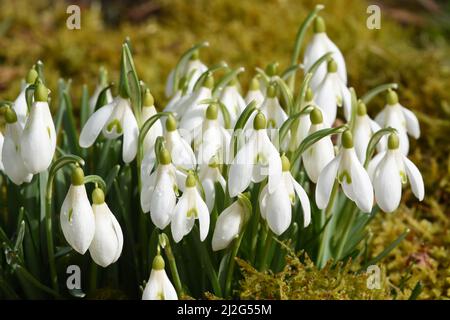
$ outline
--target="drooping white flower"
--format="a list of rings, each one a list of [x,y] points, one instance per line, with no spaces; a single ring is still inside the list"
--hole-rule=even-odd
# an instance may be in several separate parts
[[[305,170],[309,178],[312,182],[317,183],[318,178],[323,169],[329,162],[333,160],[334,156],[334,149],[333,144],[330,137],[326,136],[315,143],[302,154],[302,159],[304,164]],[[310,114],[311,125],[309,131],[309,135],[314,133],[322,129],[330,127],[325,122],[324,124],[322,113],[318,108],[314,108],[314,109]]]
[[[84,176],[82,168],[75,168],[72,177],[72,182],[68,192],[64,200],[61,208],[60,219],[61,226],[65,239],[73,249],[83,255],[88,249],[94,237],[95,231],[95,217],[87,195],[84,183]]]
[[[164,269],[165,265],[164,261],[161,255],[157,254],[153,261],[152,268],[149,279],[147,283],[143,293],[142,300],[178,300],[178,296],[174,287],[170,281]]]
[[[400,150],[399,145],[399,139],[398,135],[394,133],[389,136],[388,143],[388,150],[380,153],[370,161],[368,171],[374,186],[375,195],[375,199],[378,205],[383,211],[388,212],[394,211],[398,208],[401,198],[402,190],[402,186],[409,181],[413,193],[421,202],[424,197],[424,183],[420,172],[413,162],[408,159]]]
[[[420,128],[418,120],[414,113],[401,105],[398,101],[398,97],[395,91],[389,90],[387,94],[387,103],[384,109],[375,117],[375,121],[382,127],[391,127],[397,130],[400,143],[400,149],[403,154],[407,155],[409,151],[409,145],[408,134],[417,140],[420,136]]]
[[[102,107],[93,113],[84,126],[80,134],[79,143],[81,147],[86,148],[92,146],[101,131],[107,139],[115,139],[123,135],[122,158],[125,163],[129,163],[135,158],[137,151],[138,139],[139,131],[137,122],[130,105],[129,99],[122,98],[121,96],[117,96],[111,103]]]
[[[261,106],[264,100],[264,96],[260,89],[260,84],[259,80],[256,76],[254,77],[253,77],[250,83],[249,90],[246,95],[245,98],[245,102],[247,105],[253,101],[257,102],[256,103],[255,107],[258,108]]]
[[[151,220],[158,228],[162,230],[170,223],[176,203],[176,198],[178,191],[178,186],[185,181],[177,181],[177,175],[175,167],[172,165],[170,153],[167,149],[162,148],[159,155],[159,164],[155,171],[149,176],[145,176],[143,179],[143,183],[140,197],[141,201],[141,206],[144,213],[150,212]]]
[[[373,205],[373,188],[369,176],[364,168],[357,158],[355,150],[353,146],[353,139],[350,131],[346,130],[342,135],[342,147],[339,153],[321,172],[318,179],[316,189],[316,202],[319,209],[324,209],[328,204],[335,179],[340,183],[346,196],[351,200],[355,202],[359,209],[364,212],[370,212]]]
[[[100,74],[98,83],[90,99],[89,100],[89,106],[90,114],[92,114],[95,110],[96,104],[101,92],[107,87],[107,73],[106,69],[102,68],[100,70]],[[113,99],[110,88],[105,92],[106,104],[112,103]]]
[[[266,129],[266,120],[263,112],[258,112],[255,117],[253,123],[254,131],[253,129],[247,142],[240,148],[231,164],[228,176],[228,188],[230,196],[233,197],[244,191],[249,186],[250,182],[261,182],[264,178],[268,176],[268,187],[269,193],[274,192],[280,182],[282,170],[281,165],[281,161],[277,150],[268,137]]]
[[[199,175],[199,179],[202,185],[203,189],[205,193],[205,199],[209,212],[213,211],[215,200],[215,184],[219,183],[223,190],[226,191],[226,182],[220,170],[219,161],[217,157],[212,157],[210,164],[204,164],[200,166]]]
[[[311,209],[308,196],[302,187],[294,178],[290,172],[290,163],[288,158],[284,155],[282,156],[283,172],[281,182],[273,193],[269,193],[266,184],[259,197],[259,205],[263,219],[267,220],[269,227],[276,235],[280,235],[288,229],[291,223],[292,215],[292,207],[295,203],[295,193],[299,197],[303,212],[303,221],[304,227],[307,227],[311,221]]]
[[[93,192],[92,197],[93,203],[92,208],[95,219],[95,233],[92,241],[89,247],[90,254],[95,263],[103,267],[105,267],[117,261],[121,254],[123,246],[123,235],[122,230],[116,218],[107,205],[104,200],[104,194],[102,190],[96,187]]]
[[[273,85],[269,85],[266,92],[266,97],[263,103],[260,108],[260,110],[265,116],[267,120],[267,128],[274,129],[279,129],[288,117],[286,113],[281,106],[277,97],[276,92],[276,87]]]
[[[305,49],[304,62],[305,70],[309,70],[313,64],[325,54],[328,52],[332,52],[332,58],[336,61],[338,68],[338,74],[345,86],[347,82],[347,76],[346,65],[342,54],[338,47],[329,39],[326,33],[325,21],[321,17],[317,17],[314,22],[314,34],[312,40]],[[327,68],[322,64],[316,71],[311,80],[311,87],[315,90],[325,77],[327,73]]]
[[[292,136],[289,143],[289,148],[291,152],[295,151],[299,146],[304,139],[308,136],[311,125],[310,114],[303,114],[299,118],[295,120],[291,128],[291,132]],[[301,111],[309,105],[313,106],[320,110],[320,107],[314,102],[313,98],[313,94],[312,89],[308,88],[305,95],[305,102],[303,106],[301,106],[300,111]]]
[[[239,92],[237,85],[237,79],[232,79],[225,88],[221,91],[220,101],[224,104],[228,111],[230,116],[230,126],[234,127],[238,118],[247,105],[245,101]],[[220,114],[219,117],[220,122],[224,125],[224,120],[222,114]]]
[[[196,160],[195,155],[191,147],[186,140],[183,139],[177,129],[177,122],[173,116],[169,115],[166,120],[166,131],[164,134],[166,148],[168,149],[171,155],[172,161],[175,166],[180,169],[182,168],[187,169],[194,169],[196,165]]]
[[[190,233],[197,218],[199,220],[200,232],[200,240],[204,241],[208,235],[210,220],[210,214],[207,206],[200,194],[197,188],[197,181],[193,174],[189,174],[186,179],[185,189],[182,195],[174,209],[171,224],[171,231],[175,242],[180,242],[184,236]]]
[[[17,116],[18,122],[22,125],[20,126],[24,127],[27,119],[28,113],[28,108],[26,98],[26,90],[32,83],[33,85],[38,77],[38,74],[35,69],[31,69],[28,73],[26,79],[26,84],[21,90],[18,96],[14,102],[13,104],[13,108]]]
[[[185,81],[186,81],[185,77],[182,77],[179,84],[179,88],[171,98],[164,109],[164,112],[171,112],[175,117],[175,118],[179,120],[183,114],[184,113],[186,104],[191,97],[193,93],[186,93],[185,85]]]
[[[35,174],[45,171],[48,168],[52,161],[56,147],[56,135],[55,128],[47,100],[48,100],[48,89],[40,82],[35,89],[34,98],[35,101],[32,106],[31,110],[21,137],[21,152],[22,158],[26,167],[30,173]]]
[[[248,218],[250,213],[250,209],[247,203],[250,200],[246,200],[239,196],[238,200],[234,202],[228,207],[218,216],[215,227],[212,239],[212,247],[213,251],[217,251],[222,250],[228,247],[232,241],[238,237],[242,230],[243,226]]]
[[[335,122],[337,111],[337,107],[343,107],[345,118],[348,120],[351,114],[351,94],[344,81],[340,77],[337,72],[338,65],[334,60],[330,60],[327,65],[327,72],[322,82],[320,82],[314,91],[315,93],[315,100],[317,104],[323,111],[325,120],[330,126]]]
[[[208,70],[207,66],[204,65],[199,59],[199,54],[196,50],[191,57],[191,58],[186,64],[181,66],[180,75],[179,73],[180,78],[185,77],[188,82],[186,85],[187,89],[187,93],[191,93],[195,84],[202,74]],[[176,92],[173,92],[177,89],[173,87],[174,78],[175,74],[175,70],[172,70],[169,75],[167,80],[166,87],[165,91],[166,97],[170,97]]]
[[[10,180],[15,184],[20,185],[25,182],[30,182],[33,176],[25,166],[21,156],[21,149],[20,140],[23,130],[22,125],[18,120],[16,113],[12,108],[7,108],[5,112],[5,118],[6,122],[5,129],[5,138],[0,132],[0,169],[3,170]]]

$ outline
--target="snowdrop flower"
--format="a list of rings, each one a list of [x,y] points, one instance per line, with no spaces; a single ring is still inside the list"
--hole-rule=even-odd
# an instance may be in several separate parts
[[[314,34],[312,40],[305,49],[304,62],[305,70],[309,70],[313,64],[325,54],[328,52],[332,52],[332,58],[336,61],[337,65],[338,74],[344,85],[347,83],[347,78],[346,65],[342,54],[338,47],[329,39],[326,33],[325,21],[320,17],[316,17],[314,24]],[[322,64],[316,71],[311,80],[311,85],[314,90],[320,84],[327,74],[327,68]]]
[[[183,112],[183,107],[187,101],[188,101],[191,96],[191,94],[186,94],[185,89],[185,84],[186,78],[183,76],[180,80],[179,84],[179,88],[172,97],[169,101],[164,109],[164,112],[172,112],[177,119],[180,119]]]
[[[95,233],[92,241],[89,247],[90,254],[95,263],[103,267],[105,267],[117,261],[121,254],[123,246],[123,235],[122,230],[116,218],[105,202],[105,196],[102,190],[98,188],[95,188],[92,194],[92,210],[95,217]]]
[[[0,132],[0,164],[1,168],[11,181],[17,185],[20,185],[24,182],[30,182],[33,176],[25,166],[21,156],[20,138],[22,134],[23,129],[14,110],[14,109],[8,107],[5,112],[5,118],[6,122],[5,129],[5,138]]]
[[[398,207],[400,202],[402,190],[402,185],[409,181],[411,186],[412,191],[419,201],[422,201],[424,197],[424,184],[423,179],[418,169],[401,151],[399,147],[400,143],[398,134],[390,134],[388,141],[388,150],[377,155],[369,164],[368,170],[374,185],[375,194],[375,198],[378,205],[383,211],[388,212],[395,211]]]
[[[185,66],[182,66],[181,71],[180,77],[185,77],[189,79],[187,85],[187,93],[191,93],[195,84],[202,74],[208,70],[207,66],[202,63],[199,59],[199,52],[195,51]],[[167,80],[166,87],[165,91],[166,97],[171,97],[174,93],[173,82],[175,74],[175,70],[172,70],[169,75]]]
[[[191,96],[184,104],[180,106],[182,114],[180,120],[180,129],[187,130],[185,131],[191,132],[201,127],[202,123],[204,120],[204,116],[208,105],[200,103],[202,100],[211,99],[212,95],[212,89],[214,85],[214,79],[212,75],[208,75],[205,80],[201,88],[191,94]]]
[[[290,163],[288,158],[284,154],[281,158],[282,162],[282,177],[281,182],[274,192],[270,194],[266,185],[261,192],[259,199],[261,215],[267,222],[269,227],[276,235],[280,235],[286,231],[290,226],[292,215],[292,207],[295,203],[295,192],[298,196],[303,210],[304,220],[304,228],[309,225],[311,220],[310,205],[309,199],[306,193],[299,183],[294,179],[290,172]]]
[[[34,102],[31,108],[31,111],[26,123],[24,130],[21,137],[21,152],[22,158],[26,167],[30,173],[35,174],[45,171],[48,168],[52,161],[56,147],[56,135],[55,128],[47,100],[48,100],[48,90],[42,83],[38,83],[34,93]]]
[[[358,104],[357,109],[355,120],[354,135],[354,147],[358,158],[361,163],[364,164],[366,157],[366,153],[369,142],[374,133],[375,133],[381,129],[379,125],[368,116],[365,104],[361,100]],[[379,151],[385,149],[385,139],[381,139],[377,147]]]
[[[292,132],[292,136],[289,147],[291,152],[295,151],[299,146],[304,139],[308,136],[311,125],[310,114],[304,114],[294,121],[291,131]],[[314,101],[313,98],[313,93],[311,89],[312,88],[308,88],[305,95],[305,104],[301,108],[300,112],[309,105],[311,105],[320,110],[320,109]]]
[[[252,101],[256,101],[256,103],[255,107],[258,108],[261,106],[264,100],[264,96],[260,89],[260,84],[259,80],[257,76],[256,76],[251,79],[249,90],[245,98],[245,104],[249,105]]]
[[[269,139],[266,129],[266,118],[262,112],[258,112],[253,121],[254,130],[252,130],[249,139],[240,149],[231,164],[228,177],[228,187],[230,196],[234,197],[241,193],[249,186],[250,182],[260,183],[267,175],[269,177],[268,182],[268,189],[269,193],[273,193],[280,183],[282,170],[281,161],[277,150]]]
[[[340,152],[321,172],[318,179],[316,189],[316,201],[319,209],[324,209],[328,204],[333,186],[336,178],[341,185],[345,194],[350,200],[354,201],[360,210],[364,212],[370,212],[373,204],[373,188],[369,176],[357,158],[355,150],[353,146],[353,138],[350,131],[346,130],[342,135],[342,147]]]
[[[226,182],[220,170],[219,161],[216,155],[211,160],[209,164],[205,164],[200,167],[199,175],[199,179],[201,182],[203,189],[205,193],[205,198],[206,202],[209,212],[213,211],[215,200],[215,183],[219,183],[223,190],[226,191]]]
[[[26,85],[24,86],[16,99],[13,104],[13,108],[17,116],[18,120],[22,127],[26,126],[25,125],[28,114],[28,108],[26,98],[26,91],[29,86],[29,85],[34,84],[37,78],[38,78],[38,74],[36,70],[35,69],[31,69],[28,73],[26,79]]]
[[[171,157],[169,152],[166,148],[162,148],[159,155],[159,164],[156,170],[147,178],[143,179],[143,184],[140,197],[141,201],[141,206],[144,213],[150,212],[151,220],[158,228],[162,230],[170,223],[173,211],[175,207],[179,184],[176,177],[176,170],[171,161]]]
[[[89,100],[89,106],[90,114],[94,113],[96,104],[101,92],[107,87],[107,73],[106,69],[102,67],[101,69],[100,67],[100,72],[99,81],[90,99]],[[108,89],[105,94],[106,94],[106,104],[112,103],[113,99],[113,98],[110,90]]]
[[[84,126],[80,134],[79,143],[82,148],[87,148],[93,145],[101,131],[107,139],[115,139],[123,135],[122,157],[124,162],[127,163],[131,162],[135,157],[137,152],[137,148],[139,131],[137,122],[132,110],[129,100],[118,95],[112,102],[102,107],[93,113]]]
[[[220,97],[220,100],[225,106],[229,112],[230,116],[230,124],[233,128],[235,124],[240,115],[245,108],[246,107],[246,103],[239,92],[237,86],[237,80],[233,78],[223,90]],[[225,124],[221,113],[219,117],[222,124]]]
[[[288,117],[286,113],[282,108],[277,97],[276,92],[276,87],[273,85],[269,85],[266,92],[266,98],[260,108],[261,111],[265,116],[267,120],[267,128],[271,128],[273,129],[280,128],[285,121]]]
[[[210,215],[208,209],[197,188],[197,181],[193,174],[189,174],[186,179],[185,190],[174,209],[171,225],[171,231],[175,242],[180,242],[184,236],[190,233],[194,225],[195,220],[198,219],[200,227],[200,240],[204,241],[208,235],[210,220]]]
[[[81,168],[78,167],[74,169],[72,176],[72,182],[68,192],[63,202],[60,215],[60,220],[61,226],[65,239],[73,249],[83,255],[88,249],[94,237],[95,231],[95,217],[87,195],[84,183],[84,174]]]
[[[191,147],[181,136],[177,128],[177,122],[173,116],[169,115],[166,120],[166,131],[164,135],[166,146],[170,153],[174,165],[178,168],[190,169],[194,169],[196,165],[196,160],[195,155]]]
[[[338,65],[332,58],[327,65],[327,72],[323,80],[314,91],[315,93],[315,100],[317,104],[324,111],[324,118],[330,126],[333,124],[336,118],[337,110],[337,106],[342,107],[343,105],[345,118],[348,120],[351,114],[351,95],[344,81],[340,77],[337,72]]]
[[[313,183],[317,183],[318,178],[323,169],[329,162],[333,160],[334,156],[334,148],[330,136],[326,136],[314,144],[308,149],[303,153],[302,157],[305,169],[306,172],[309,178]],[[322,113],[318,108],[314,108],[314,110],[310,114],[311,125],[309,131],[309,135],[314,133],[320,130],[325,128],[329,128],[328,124],[324,124]]]
[[[164,260],[161,255],[157,254],[154,258],[151,271],[150,276],[143,293],[142,300],[178,300],[178,296],[174,287],[170,281],[164,269],[165,265]]]
[[[238,200],[234,202],[228,207],[218,216],[215,227],[212,239],[212,247],[213,251],[217,251],[225,249],[230,245],[233,240],[237,238],[241,232],[244,225],[249,218],[251,211],[246,202],[240,195]]]
[[[420,136],[420,128],[418,120],[414,113],[404,107],[399,103],[397,93],[390,89],[387,94],[387,103],[384,109],[375,117],[375,121],[382,127],[391,127],[396,129],[398,133],[401,152],[405,155],[407,155],[409,151],[409,141],[407,135],[408,134],[417,140]]]

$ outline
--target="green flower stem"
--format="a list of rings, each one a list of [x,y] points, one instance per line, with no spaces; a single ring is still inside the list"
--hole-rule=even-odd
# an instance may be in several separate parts
[[[44,285],[40,282],[27,270],[22,266],[21,265],[17,265],[15,271],[21,274],[24,278],[25,279],[37,288],[47,293],[52,295],[56,298],[60,298],[60,296],[57,290],[53,290],[50,288]]]
[[[263,255],[261,261],[260,267],[261,271],[263,271],[267,270],[269,262],[268,260],[269,256],[270,248],[271,250],[273,240],[273,236],[274,236],[268,226],[265,227],[269,230],[267,230],[267,235],[265,241],[265,245]]]
[[[316,263],[319,268],[323,268],[325,265],[329,257],[329,243],[331,228],[332,221],[330,221],[325,227],[320,243],[320,245]],[[322,223],[326,223],[326,222],[332,213],[334,206],[337,194],[339,188],[339,184],[337,180],[335,180],[329,202],[327,208],[321,213],[323,214]]]
[[[349,211],[349,215],[350,216],[346,217],[344,226],[342,230],[342,237],[339,239],[336,254],[336,259],[339,260],[343,258],[344,249],[349,235],[357,214],[358,209],[350,199],[346,199],[347,203],[345,204],[344,209],[342,212],[343,215],[347,215],[347,211]],[[351,209],[349,210],[346,209]]]
[[[231,286],[233,278],[235,263],[235,259],[239,250],[240,245],[245,231],[244,227],[241,233],[238,238],[234,240],[233,245],[231,248],[231,254],[229,260],[228,268],[226,278],[224,295],[225,297],[229,297],[231,292]]]
[[[171,246],[170,241],[166,234],[165,234],[160,235],[164,238],[165,242],[164,248],[169,264],[169,266],[176,290],[179,297],[182,297],[184,294],[183,288],[181,282],[180,276],[179,275],[175,257],[172,250]]]
[[[260,183],[256,184],[255,185],[252,194],[253,203],[255,203],[255,209],[253,214],[251,218],[251,226],[250,224],[251,230],[251,235],[250,239],[251,243],[250,258],[249,260],[254,264],[255,262],[257,249],[258,239],[258,230],[260,217],[259,206],[258,196],[261,185]]]
[[[96,289],[97,287],[97,282],[98,268],[96,264],[92,259],[90,265],[89,285],[89,290],[92,294]]]

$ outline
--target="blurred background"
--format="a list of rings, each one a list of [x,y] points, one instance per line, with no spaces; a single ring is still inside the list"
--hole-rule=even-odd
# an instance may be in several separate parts
[[[44,63],[48,86],[55,92],[59,77],[72,80],[71,91],[75,108],[79,105],[82,85],[87,84],[91,93],[95,88],[99,66],[108,68],[110,81],[118,82],[121,44],[126,37],[130,38],[138,74],[153,91],[158,109],[163,109],[166,99],[163,94],[166,77],[184,51],[194,44],[205,40],[210,42],[210,48],[201,50],[201,58],[208,66],[223,60],[233,67],[244,66],[247,71],[240,77],[244,90],[256,67],[262,67],[277,60],[282,70],[288,66],[298,27],[315,4],[322,3],[326,6],[321,15],[326,19],[328,35],[341,49],[345,57],[349,74],[349,85],[354,87],[359,96],[376,85],[388,82],[396,82],[400,85],[399,95],[401,103],[415,112],[421,122],[422,136],[418,141],[412,141],[411,157],[424,175],[426,187],[426,199],[418,205],[407,188],[401,209],[392,214],[380,214],[372,225],[373,240],[375,244],[374,254],[398,237],[406,226],[412,230],[408,238],[384,260],[387,277],[393,285],[405,282],[414,285],[419,279],[425,287],[420,298],[450,298],[450,66],[450,2],[434,0],[375,1],[353,0],[313,1],[307,0],[208,0],[100,1],[0,0],[0,100],[14,100],[19,93],[21,80],[33,64],[40,58]],[[381,30],[369,30],[366,26],[367,6],[375,3],[381,7]],[[81,7],[81,30],[70,30],[66,27],[67,7],[73,3]],[[367,108],[373,117],[384,105],[383,98],[377,98]]]

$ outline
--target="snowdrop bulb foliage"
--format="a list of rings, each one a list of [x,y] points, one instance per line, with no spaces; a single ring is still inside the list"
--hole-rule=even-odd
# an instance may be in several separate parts
[[[245,98],[245,104],[247,105],[251,103],[252,101],[256,101],[256,103],[255,107],[258,108],[261,106],[264,100],[264,96],[260,89],[260,83],[258,77],[254,76],[256,77],[253,77],[250,83],[249,90],[246,95]]]
[[[335,122],[337,111],[337,107],[343,107],[345,118],[349,120],[351,113],[351,94],[345,83],[340,77],[337,72],[338,68],[338,65],[335,60],[331,59],[327,65],[327,72],[322,82],[314,89],[315,95],[315,101],[324,113],[324,119],[330,126]]]
[[[386,212],[391,212],[396,210],[400,203],[402,191],[402,186],[409,181],[413,193],[420,202],[424,197],[424,182],[419,170],[401,151],[399,147],[400,144],[398,134],[391,134],[388,139],[388,147],[387,151],[377,154],[369,164],[369,174],[373,182],[376,202],[381,209]]]
[[[30,182],[33,176],[25,166],[21,156],[20,138],[23,130],[21,123],[20,124],[14,109],[8,107],[5,112],[5,118],[6,122],[5,129],[5,135],[4,140],[0,132],[0,162],[1,168],[11,181],[17,185],[20,185],[25,182]]]
[[[157,254],[153,261],[152,268],[149,279],[147,283],[143,293],[142,300],[178,300],[178,296],[174,287],[170,281],[164,269],[165,265],[164,261],[161,255]]]
[[[328,163],[333,160],[334,156],[334,147],[332,142],[330,136],[326,136],[318,141],[310,147],[303,153],[302,158],[306,172],[309,178],[313,183],[317,183],[319,175]],[[322,113],[318,108],[314,108],[310,115],[311,124],[308,135],[312,134],[320,130],[325,128],[329,128],[328,124],[324,124]]]
[[[312,40],[305,49],[304,62],[305,70],[309,70],[313,64],[325,54],[332,51],[332,57],[337,63],[338,74],[345,86],[347,83],[347,75],[346,66],[343,55],[339,49],[328,37],[326,33],[326,28],[324,20],[320,17],[316,17],[314,24],[314,34]],[[321,83],[327,74],[327,70],[326,66],[322,64],[317,70],[313,76],[310,83],[313,90]]]
[[[194,169],[196,164],[196,160],[195,155],[190,145],[181,136],[177,128],[177,122],[173,116],[169,115],[166,120],[165,127],[166,125],[166,131],[164,135],[166,146],[170,153],[173,163],[177,168],[180,167],[186,169]]]
[[[135,158],[137,151],[138,139],[139,131],[137,122],[132,110],[129,100],[118,95],[112,102],[100,108],[92,114],[84,126],[80,134],[79,143],[82,148],[87,148],[93,145],[101,131],[107,139],[115,139],[123,135],[122,158],[125,163],[129,163]]]
[[[89,100],[89,108],[91,115],[95,110],[95,108],[96,104],[101,92],[107,87],[107,72],[105,68],[101,68],[100,71],[99,81],[90,99]],[[108,89],[105,94],[106,94],[106,104],[112,103],[113,99],[110,89]]]
[[[48,100],[48,90],[42,83],[38,83],[34,93],[34,102],[32,105],[31,110],[21,137],[21,150],[22,158],[26,167],[30,173],[35,174],[45,171],[50,165],[52,161],[56,147],[56,135],[55,128],[47,100]]]
[[[399,103],[397,93],[390,89],[387,94],[387,103],[384,109],[375,117],[375,121],[382,127],[391,127],[396,129],[398,133],[400,150],[405,155],[407,155],[409,151],[409,145],[408,134],[417,140],[420,136],[420,128],[418,120],[414,113],[404,107]]]
[[[230,196],[234,197],[241,193],[253,182],[258,183],[268,176],[268,189],[269,193],[274,192],[281,180],[282,167],[279,153],[268,137],[266,129],[266,118],[262,112],[258,112],[253,121],[253,129],[248,140],[238,151],[230,166],[228,178],[228,188]]]
[[[34,84],[37,78],[38,78],[38,74],[36,70],[35,69],[31,69],[28,73],[26,79],[26,85],[24,86],[16,99],[13,104],[13,108],[17,116],[18,120],[22,127],[26,126],[25,125],[28,114],[28,108],[26,98],[26,91],[29,85]]]
[[[309,225],[311,220],[310,205],[309,199],[306,193],[299,183],[294,179],[290,172],[290,163],[287,157],[283,155],[281,158],[282,160],[282,168],[283,170],[281,182],[274,192],[269,194],[267,184],[261,192],[259,199],[261,215],[267,222],[269,227],[276,235],[280,235],[286,231],[290,226],[292,215],[292,207],[295,203],[295,193],[299,198],[303,210],[304,224],[304,228]]]
[[[95,231],[95,217],[87,195],[84,183],[84,174],[81,168],[77,167],[73,172],[72,177],[72,182],[69,188],[69,190],[63,202],[60,215],[60,222],[64,237],[71,247],[80,254],[84,254],[88,249],[94,237]]]
[[[286,113],[282,108],[276,95],[276,88],[274,85],[270,85],[267,89],[266,94],[266,98],[260,108],[261,111],[265,116],[267,120],[267,128],[275,129],[281,127],[288,117]]]
[[[237,86],[237,80],[233,78],[228,84],[222,91],[220,98],[220,100],[225,106],[229,112],[230,116],[230,124],[233,128],[235,124],[240,115],[245,108],[246,107],[246,103],[239,92]],[[219,118],[223,126],[224,122],[223,117],[220,113]]]
[[[189,174],[186,179],[186,184],[184,192],[174,209],[171,224],[171,231],[175,242],[180,242],[184,236],[190,233],[197,218],[199,220],[200,230],[200,240],[204,241],[208,235],[210,220],[210,216],[207,205],[202,198],[197,188],[197,181],[193,174]]]
[[[323,169],[318,178],[316,189],[316,201],[319,209],[324,209],[328,204],[333,186],[336,178],[341,185],[345,194],[350,200],[354,201],[361,211],[369,213],[373,205],[373,188],[369,176],[364,168],[357,158],[355,150],[353,146],[353,139],[350,131],[346,130],[342,135],[342,147],[339,154]]]
[[[117,261],[121,254],[123,246],[123,234],[120,226],[117,220],[105,202],[105,196],[102,190],[98,188],[95,188],[92,195],[93,204],[92,205],[92,210],[95,217],[95,233],[92,241],[89,247],[90,254],[95,263],[103,267],[105,267]]]

